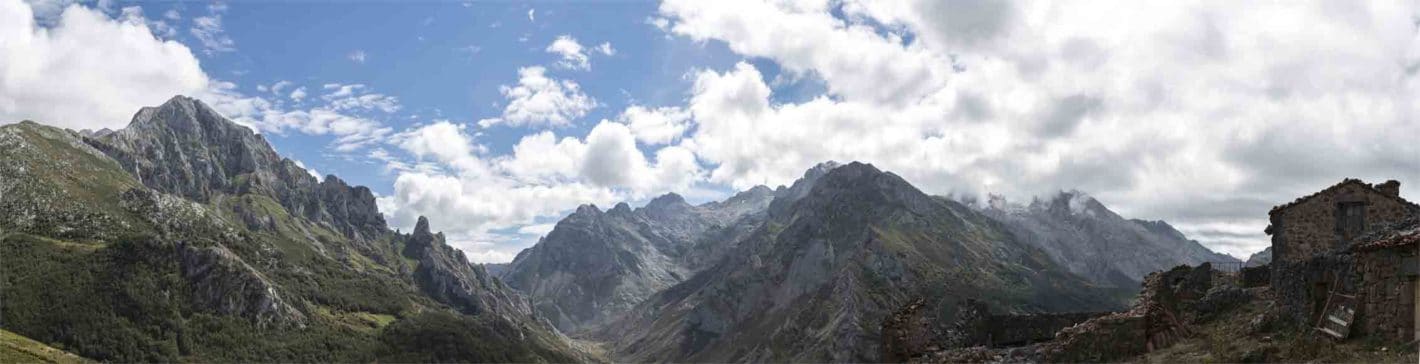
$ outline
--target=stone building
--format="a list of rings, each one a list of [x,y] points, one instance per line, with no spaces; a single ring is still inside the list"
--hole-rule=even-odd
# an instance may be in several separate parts
[[[1420,212],[1420,207],[1399,197],[1399,182],[1393,180],[1372,186],[1357,179],[1346,179],[1341,182],[1311,195],[1300,198],[1290,203],[1275,207],[1269,212],[1270,224],[1266,232],[1272,236],[1272,262],[1296,263],[1310,258],[1315,255],[1344,249],[1372,225],[1392,224]]]
[[[1420,206],[1399,197],[1399,182],[1393,180],[1372,186],[1357,179],[1346,179],[1340,183],[1270,210],[1270,225],[1266,231],[1272,238],[1271,286],[1283,317],[1309,325],[1317,325],[1332,293],[1356,296],[1359,314],[1351,325],[1352,335],[1373,334],[1398,341],[1408,341],[1414,338],[1416,294],[1420,294],[1413,270],[1415,256],[1413,246],[1397,245],[1391,238],[1400,227],[1420,215]],[[1400,323],[1395,323],[1400,317],[1411,317]]]
[[[1391,228],[1382,230],[1352,248],[1356,275],[1360,282],[1356,285],[1361,315],[1353,326],[1356,330],[1396,342],[1406,342],[1420,338],[1420,324],[1420,309],[1416,308],[1420,300],[1420,266],[1417,262],[1417,255],[1420,251],[1420,224],[1414,218]]]

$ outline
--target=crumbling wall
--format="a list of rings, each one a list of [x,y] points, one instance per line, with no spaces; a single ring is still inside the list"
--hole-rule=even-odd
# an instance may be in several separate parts
[[[1246,288],[1267,286],[1271,283],[1270,275],[1272,268],[1270,264],[1253,267],[1245,267],[1240,270],[1241,285]]]
[[[1334,290],[1344,293],[1356,293],[1360,280],[1354,268],[1354,258],[1349,254],[1323,254],[1298,262],[1285,262],[1274,260],[1272,275],[1272,288],[1279,314],[1282,319],[1301,325],[1314,325],[1320,316],[1330,292]]]
[[[1071,313],[1050,313],[1017,315],[1005,314],[996,315],[990,314],[988,304],[974,300],[967,300],[946,304],[947,312],[933,312],[933,306],[920,299],[910,303],[889,317],[885,322],[882,330],[883,340],[881,359],[886,362],[900,362],[928,353],[960,348],[1016,346],[1051,340],[1060,330],[1109,313],[1099,312]]]
[[[1057,332],[1092,318],[1102,316],[1109,313],[1093,312],[1082,313],[1059,313],[1016,315],[992,315],[988,324],[989,340],[988,345],[993,347],[1016,346],[1037,342],[1047,341],[1055,338]]]
[[[1401,271],[1404,260],[1414,256],[1414,245],[1400,248],[1372,250],[1358,253],[1355,266],[1359,273],[1361,281],[1359,288],[1360,313],[1352,328],[1359,334],[1371,335],[1391,342],[1407,342],[1414,339],[1415,280]]]

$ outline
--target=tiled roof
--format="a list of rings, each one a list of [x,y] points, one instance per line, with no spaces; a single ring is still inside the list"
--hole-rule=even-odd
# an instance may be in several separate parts
[[[1420,205],[1408,201],[1401,197],[1382,193],[1373,186],[1358,179],[1351,178],[1347,178],[1336,184],[1309,195],[1298,198],[1291,202],[1281,205],[1276,206],[1269,211],[1269,215],[1271,215],[1301,203],[1312,198],[1349,184],[1354,184],[1400,202],[1416,210],[1420,210]]]

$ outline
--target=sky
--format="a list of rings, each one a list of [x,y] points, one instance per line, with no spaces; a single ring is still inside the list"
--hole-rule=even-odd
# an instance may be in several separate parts
[[[1041,2],[901,0],[456,2],[332,1],[143,1],[0,0],[0,124],[29,120],[72,129],[120,129],[140,107],[157,105],[177,94],[194,96],[265,136],[278,151],[320,176],[331,174],[372,189],[390,225],[408,231],[422,214],[475,262],[507,262],[580,204],[642,203],[672,191],[694,202],[718,200],[755,185],[787,185],[819,161],[864,161],[902,176],[929,194],[980,197],[998,195],[1022,203],[1063,190],[1083,190],[1126,217],[1165,220],[1212,249],[1242,258],[1267,246],[1267,210],[1353,176],[1373,183],[1400,179],[1403,198],[1420,196],[1420,2]]]

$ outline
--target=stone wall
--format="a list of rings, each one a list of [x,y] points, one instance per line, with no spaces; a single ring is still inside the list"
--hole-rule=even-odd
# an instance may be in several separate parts
[[[1407,342],[1414,339],[1415,280],[1401,271],[1402,261],[1415,255],[1415,245],[1402,247],[1361,252],[1357,254],[1355,267],[1359,272],[1361,283],[1357,292],[1360,303],[1360,314],[1353,326],[1353,331],[1394,342]]]
[[[1047,341],[1053,339],[1058,331],[1095,317],[1102,316],[1108,313],[1100,313],[1086,312],[1084,313],[1062,313],[1019,315],[994,315],[990,316],[988,325],[989,345],[994,347],[1017,346],[1037,342]]]
[[[1344,247],[1336,230],[1337,204],[1343,201],[1359,201],[1365,203],[1365,221],[1367,225],[1389,224],[1415,213],[1412,207],[1383,194],[1360,182],[1341,184],[1273,211],[1270,217],[1273,249],[1273,261],[1293,263],[1305,260],[1314,255]]]
[[[1270,265],[1261,265],[1263,266],[1247,267],[1242,268],[1240,272],[1240,280],[1243,287],[1248,288],[1266,286],[1270,284],[1270,274],[1272,269]]]
[[[1334,289],[1343,292],[1356,292],[1361,278],[1355,274],[1354,260],[1350,254],[1323,254],[1298,262],[1284,262],[1273,260],[1272,289],[1281,318],[1299,324],[1310,326],[1316,324],[1329,293]]]

